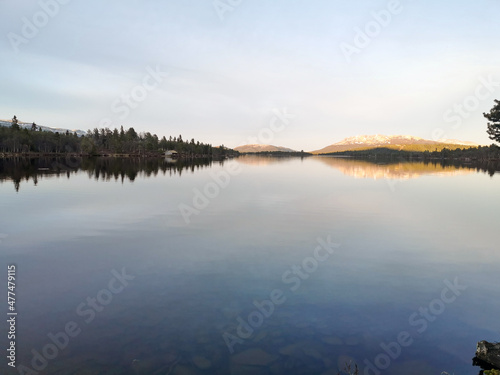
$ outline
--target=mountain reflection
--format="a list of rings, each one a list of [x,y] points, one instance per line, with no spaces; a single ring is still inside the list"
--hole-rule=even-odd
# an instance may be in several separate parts
[[[44,178],[61,177],[69,178],[77,173],[85,172],[89,178],[104,181],[133,181],[138,177],[149,177],[159,175],[182,176],[183,173],[193,173],[201,169],[217,164],[223,165],[225,161],[214,161],[209,159],[177,160],[162,158],[94,158],[66,157],[68,158],[8,158],[0,159],[0,183],[12,181],[17,192],[22,182],[32,180],[35,185]],[[477,161],[465,163],[454,161],[411,162],[407,160],[361,160],[349,158],[327,157],[319,157],[308,158],[340,170],[343,174],[359,178],[388,179],[410,179],[425,175],[461,175],[482,171],[492,176],[500,170],[500,161],[494,161],[485,162]],[[240,156],[237,161],[245,165],[263,167],[273,164],[294,161],[295,157],[247,156]]]
[[[262,155],[255,155],[251,154],[247,155],[243,154],[237,158],[238,162],[250,166],[267,166],[269,165],[293,161],[297,159],[297,157],[289,156],[285,155],[281,156],[269,155],[264,156]]]
[[[315,159],[329,166],[340,170],[343,174],[358,178],[387,179],[396,179],[405,180],[419,177],[423,175],[441,175],[445,176],[462,175],[473,173],[477,171],[481,171],[490,174],[491,176],[500,170],[500,166],[498,162],[472,162],[464,163],[452,161],[422,161],[414,162],[406,160],[384,160],[372,161],[347,158],[329,157],[316,157]]]

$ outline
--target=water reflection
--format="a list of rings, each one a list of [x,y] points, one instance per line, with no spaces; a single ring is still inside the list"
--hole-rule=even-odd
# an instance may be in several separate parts
[[[49,177],[70,177],[80,171],[85,171],[90,178],[103,181],[118,180],[122,182],[126,180],[133,181],[139,176],[146,177],[156,176],[160,173],[181,176],[183,172],[194,172],[214,164],[224,165],[224,161],[213,161],[209,159],[182,160],[167,158],[90,158],[68,157],[66,158],[6,158],[0,160],[0,183],[7,181],[13,181],[16,191],[19,191],[21,182],[32,180],[36,186],[40,180]],[[481,171],[492,176],[500,170],[500,161],[480,161],[468,162],[450,161],[414,162],[406,160],[359,160],[347,158],[329,157],[313,157],[308,159],[313,160],[339,170],[346,175],[358,178],[389,179],[410,179],[419,177],[423,175],[440,175],[444,176],[463,175]],[[280,157],[248,155],[239,157],[238,162],[245,165],[261,167],[282,163],[291,162],[298,159],[297,157]]]
[[[255,155],[241,155],[237,160],[241,163],[245,165],[256,166],[264,166],[281,163],[294,161],[298,159],[303,160],[307,157],[284,156],[278,157],[274,155],[265,156]]]
[[[156,176],[160,173],[181,176],[183,172],[194,172],[202,168],[209,167],[214,163],[223,165],[224,161],[213,161],[209,159],[197,159],[188,161],[165,158],[91,158],[70,157],[66,158],[8,158],[0,160],[0,183],[7,181],[13,181],[16,191],[19,191],[21,182],[32,180],[36,186],[41,179],[51,177],[70,177],[80,171],[85,171],[90,178],[103,181],[120,180],[123,184],[124,180],[133,181],[139,176],[144,177]]]
[[[348,158],[332,157],[317,157],[316,159],[334,168],[338,169],[345,174],[356,178],[391,179],[407,179],[416,178],[425,175],[441,175],[446,176],[470,174],[476,171],[487,173],[491,176],[500,171],[500,161],[470,161],[466,162],[451,160],[413,161],[405,159],[387,159],[361,160]]]
[[[498,292],[500,257],[495,244],[500,202],[496,197],[500,179],[481,174],[455,177],[454,172],[474,172],[477,166],[389,162],[382,163],[317,157],[280,159],[245,157],[225,162],[171,162],[161,159],[0,160],[2,224],[1,264],[17,263],[22,277],[18,291],[23,320],[19,327],[19,364],[31,365],[33,348],[39,351],[50,342],[47,334],[63,331],[66,322],[75,321],[83,330],[56,359],[49,361],[46,374],[74,374],[77,368],[89,374],[312,374],[336,374],[350,359],[364,367],[361,373],[378,373],[365,367],[365,359],[373,363],[382,351],[381,343],[392,344],[403,330],[411,333],[414,341],[382,374],[478,374],[469,362],[478,340],[494,341],[498,336]],[[193,204],[194,189],[202,190],[233,163],[243,163],[241,172],[187,225],[180,214],[179,203]],[[439,297],[445,281],[458,278],[468,289],[420,333],[408,318]],[[136,278],[87,324],[76,308],[108,286],[112,271],[124,268]],[[409,180],[403,189],[389,190],[383,182],[368,180],[381,171],[383,177],[430,174],[430,178]],[[278,288],[287,299],[253,327],[248,322],[260,309]],[[329,258],[314,263],[316,239],[329,236],[341,245]],[[223,334],[237,335],[242,319],[254,332],[236,345],[231,355]],[[36,188],[23,181],[46,179]],[[22,184],[21,194],[15,194],[12,183]]]

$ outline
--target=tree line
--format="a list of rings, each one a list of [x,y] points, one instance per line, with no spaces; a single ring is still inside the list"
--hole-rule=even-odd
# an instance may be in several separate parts
[[[149,132],[137,133],[132,127],[125,131],[123,127],[113,129],[105,128],[89,130],[86,135],[82,136],[67,131],[63,133],[47,131],[33,123],[30,128],[21,128],[15,115],[9,128],[0,126],[0,153],[30,153],[53,154],[71,153],[94,156],[101,155],[118,155],[123,154],[143,156],[148,155],[160,155],[169,150],[175,150],[183,157],[204,157],[223,158],[227,156],[235,156],[239,153],[222,145],[217,147],[194,140],[184,140],[181,135],[167,139],[164,135],[161,139],[156,135]],[[451,150],[446,147],[438,151],[411,150],[410,155],[419,155],[425,158],[454,158],[499,159],[499,148],[493,145],[484,147],[456,149]],[[489,113],[482,114],[488,120],[487,133],[490,139],[500,143],[500,101],[495,99],[495,104]],[[355,151],[336,153],[353,156],[362,156],[378,154],[393,154],[398,151],[387,149]],[[409,152],[399,151],[400,156]]]
[[[427,160],[454,159],[466,161],[469,160],[500,160],[500,147],[493,145],[488,146],[484,146],[461,148],[452,149],[444,148],[438,151],[418,151],[398,150],[390,148],[386,148],[382,147],[373,149],[346,151],[327,154],[328,155],[344,156],[366,158],[383,157],[413,158]]]
[[[197,141],[194,138],[190,140],[184,140],[181,135],[174,137],[170,136],[168,139],[164,136],[160,139],[157,135],[146,132],[137,133],[132,126],[127,131],[122,126],[118,129],[103,128],[90,130],[83,137],[68,131],[61,133],[57,132],[45,131],[34,123],[30,128],[21,128],[15,115],[10,127],[0,127],[0,153],[34,153],[51,154],[72,153],[92,156],[126,154],[144,156],[162,155],[166,150],[176,150],[181,156],[190,157],[209,157],[220,158],[237,154],[237,152],[223,146],[215,147],[210,144]]]

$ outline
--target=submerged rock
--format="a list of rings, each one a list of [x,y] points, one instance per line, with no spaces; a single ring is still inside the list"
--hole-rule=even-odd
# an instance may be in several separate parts
[[[270,374],[269,370],[267,368],[263,367],[250,366],[240,365],[232,365],[230,370],[230,374],[233,375],[265,375]]]
[[[267,331],[261,331],[254,339],[253,341],[257,343],[257,342],[261,341],[265,338],[267,337],[268,333]]]
[[[297,356],[301,351],[302,345],[300,344],[291,344],[289,345],[288,345],[279,349],[279,353],[286,356]]]
[[[309,322],[305,321],[298,321],[300,322],[295,322],[294,326],[297,328],[301,329],[310,327],[311,324]]]
[[[326,372],[321,373],[321,375],[338,375],[339,373],[340,372],[334,369],[330,369],[328,370],[324,371]]]
[[[207,344],[211,343],[211,340],[209,336],[200,336],[199,338],[198,336],[197,343],[200,344]]]
[[[323,337],[321,341],[326,344],[331,345],[343,345],[343,343],[342,339],[339,338],[334,336],[330,336],[326,337]]]
[[[302,350],[305,355],[312,358],[319,360],[322,360],[322,356],[320,352],[317,350],[311,347],[304,347]]]
[[[361,340],[360,338],[355,336],[352,336],[347,338],[346,337],[345,344],[349,346],[354,346],[360,344]]]
[[[212,367],[212,362],[206,358],[201,356],[196,356],[192,358],[192,361],[195,366],[202,370],[208,369],[208,368]]]
[[[198,375],[199,373],[196,369],[189,367],[181,365],[177,365],[174,370],[173,369],[172,375]]]
[[[177,353],[175,352],[168,352],[164,354],[163,361],[167,364],[172,364],[177,361],[178,361],[179,357]]]
[[[270,354],[266,352],[259,348],[251,348],[253,349],[248,349],[233,356],[232,358],[232,362],[237,365],[260,366],[266,366],[275,361],[278,357]]]

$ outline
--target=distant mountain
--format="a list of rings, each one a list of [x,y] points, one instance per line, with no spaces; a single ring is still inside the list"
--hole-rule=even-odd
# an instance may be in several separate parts
[[[78,136],[83,136],[87,133],[86,132],[82,130],[74,130],[62,128],[55,128],[44,126],[38,125],[37,123],[37,128],[41,128],[44,131],[49,131],[54,133],[57,132],[62,133],[66,133],[66,131],[68,131],[72,134],[76,132]],[[24,128],[31,129],[32,125],[32,123],[23,122],[19,121],[18,124],[21,128]],[[13,124],[10,120],[0,120],[0,126],[9,127]]]
[[[412,136],[404,135],[396,135],[392,136],[380,135],[362,135],[360,136],[348,137],[341,141],[316,151],[312,151],[313,154],[322,154],[347,151],[361,150],[365,150],[377,148],[388,148],[400,150],[415,151],[430,151],[439,150],[445,147],[452,149],[467,147],[474,147],[478,145],[471,142],[467,142],[455,140],[446,140],[434,141]]]
[[[288,148],[270,145],[252,144],[250,145],[245,145],[234,148],[234,150],[238,151],[241,153],[247,153],[268,152],[298,152],[296,151]]]

